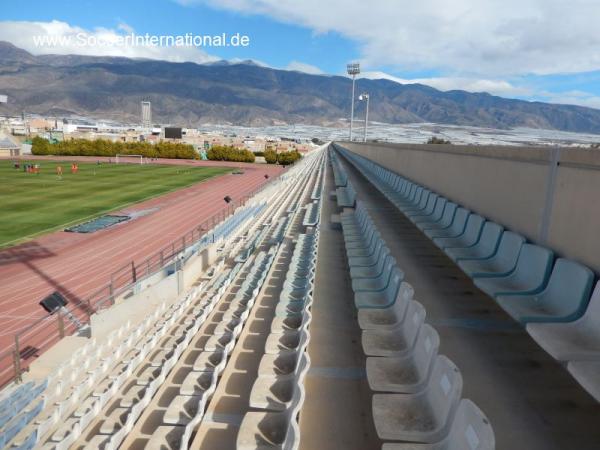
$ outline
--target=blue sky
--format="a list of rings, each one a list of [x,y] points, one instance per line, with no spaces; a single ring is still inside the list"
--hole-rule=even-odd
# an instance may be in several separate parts
[[[600,15],[600,2],[548,0],[423,0],[417,3],[407,0],[220,0],[183,0],[76,2],[57,0],[51,2],[33,0],[25,7],[17,2],[3,2],[0,18],[0,37],[34,53],[63,53],[112,54],[202,62],[217,59],[252,59],[276,68],[296,69],[314,73],[343,74],[347,61],[360,61],[365,77],[394,79],[400,82],[420,82],[443,90],[458,89],[489,92],[500,96],[600,107],[600,31],[595,22]],[[162,35],[240,33],[250,37],[249,47],[214,47],[184,50],[131,48],[83,49],[65,45],[41,48],[33,46],[31,36],[40,34],[67,35],[81,32],[91,35],[120,35],[131,31],[140,34]]]

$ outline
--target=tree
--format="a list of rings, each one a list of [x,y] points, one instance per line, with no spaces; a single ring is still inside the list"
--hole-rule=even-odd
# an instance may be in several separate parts
[[[267,149],[264,153],[264,157],[267,164],[276,164],[277,162],[277,152],[271,149]]]
[[[445,144],[449,145],[452,144],[451,141],[447,140],[445,140],[436,136],[432,136],[427,142],[427,144]]]

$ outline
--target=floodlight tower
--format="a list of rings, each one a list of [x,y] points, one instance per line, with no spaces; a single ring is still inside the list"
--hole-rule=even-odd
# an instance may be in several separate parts
[[[356,75],[360,74],[360,63],[351,63],[347,65],[347,73],[352,76],[352,97],[351,110],[350,127],[349,136],[351,142],[353,138],[353,127],[354,113],[355,81]]]
[[[366,101],[366,111],[365,115],[364,132],[364,136],[363,140],[366,144],[367,140],[367,132],[368,124],[369,104],[369,100],[370,98],[368,93],[364,93],[359,96],[359,101]]]

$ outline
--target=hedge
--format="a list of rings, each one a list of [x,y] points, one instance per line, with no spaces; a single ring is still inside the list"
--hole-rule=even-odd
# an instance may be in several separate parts
[[[224,161],[243,162],[247,162],[251,163],[255,162],[255,157],[254,153],[248,150],[237,149],[233,147],[227,146],[213,146],[207,153],[207,158],[210,160]]]
[[[100,139],[96,140],[76,139],[58,142],[53,144],[41,137],[35,137],[32,142],[32,154],[37,155],[78,156],[98,156],[113,157],[118,154],[135,154],[150,158],[195,159],[199,158],[198,154],[191,145],[181,143],[161,142],[154,144],[146,142],[116,142]]]

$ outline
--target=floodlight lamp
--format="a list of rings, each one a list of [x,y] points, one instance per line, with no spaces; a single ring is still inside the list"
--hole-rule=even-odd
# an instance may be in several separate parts
[[[347,73],[352,76],[357,75],[360,73],[360,64],[358,63],[349,63],[351,64],[347,64]]]

